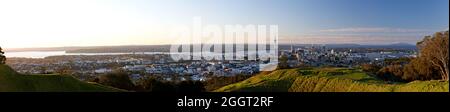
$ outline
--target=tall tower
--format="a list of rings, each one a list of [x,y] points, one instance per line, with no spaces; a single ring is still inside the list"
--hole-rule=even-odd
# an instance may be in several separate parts
[[[291,44],[291,53],[294,54],[295,52],[292,42]]]

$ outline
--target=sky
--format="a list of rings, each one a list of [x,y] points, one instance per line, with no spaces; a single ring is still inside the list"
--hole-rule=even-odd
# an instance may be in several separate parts
[[[279,25],[280,43],[319,44],[382,44],[405,43],[414,44],[425,36],[438,31],[448,30],[449,22],[449,0],[0,0],[0,46],[4,48],[56,47],[71,46],[98,46],[121,45],[142,45],[169,44],[173,43],[175,38],[168,36],[174,25],[191,25],[194,17],[201,17],[203,24],[232,25],[238,24],[245,25],[251,24],[256,25]]]

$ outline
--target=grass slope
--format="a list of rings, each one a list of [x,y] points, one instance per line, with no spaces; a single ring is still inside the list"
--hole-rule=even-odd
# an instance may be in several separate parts
[[[390,84],[372,77],[357,69],[335,68],[321,68],[319,69],[300,69],[278,70],[271,73],[257,75],[244,81],[226,86],[215,91],[218,92],[449,92],[449,82],[431,81],[417,81],[409,83],[398,83]]]
[[[54,75],[23,75],[19,74],[13,70],[8,66],[4,65],[0,65],[0,92],[107,92],[122,91],[111,87],[104,86],[97,84],[89,83],[80,81],[70,76]]]

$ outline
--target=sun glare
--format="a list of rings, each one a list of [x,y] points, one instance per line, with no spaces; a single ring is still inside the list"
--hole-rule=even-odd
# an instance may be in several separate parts
[[[106,3],[92,0],[11,0],[0,0],[0,44],[7,48],[36,47],[72,46],[83,46],[125,44],[151,44],[157,40],[150,38],[158,35],[150,34],[148,30],[154,29],[150,23],[137,15],[133,8],[129,8],[122,6],[120,7],[111,3]]]

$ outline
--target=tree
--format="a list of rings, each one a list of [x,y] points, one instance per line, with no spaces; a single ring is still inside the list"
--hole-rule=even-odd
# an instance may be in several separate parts
[[[409,81],[417,80],[421,80],[419,78],[418,70],[417,72],[416,65],[412,64],[408,64],[403,68],[404,76],[403,74],[402,79]]]
[[[154,76],[150,76],[145,78],[141,80],[140,80],[137,86],[139,86],[140,87],[138,91],[147,92],[175,92],[175,88],[173,84],[171,82],[163,81],[163,79]]]
[[[417,58],[412,60],[411,61],[411,62],[405,66],[403,70],[404,72],[403,79],[408,81],[421,80],[427,80],[440,79],[440,76],[435,74],[439,74],[435,68],[429,61],[423,58]]]
[[[283,55],[279,57],[278,69],[285,69],[289,68],[288,61],[288,57],[285,55]]]
[[[0,64],[5,64],[6,62],[6,56],[5,58],[3,50],[0,46]]]
[[[435,33],[433,37],[429,37],[425,38],[422,42],[420,42],[418,46],[420,46],[419,50],[420,50],[419,58],[421,58],[428,61],[434,67],[438,70],[440,75],[441,79],[447,81],[449,80],[448,76],[449,76],[449,50],[449,38],[448,31],[444,32],[439,32]]]
[[[42,66],[38,67],[38,68],[41,74],[47,74],[47,67],[43,66]]]
[[[448,31],[444,32],[438,32],[431,36],[427,36],[421,41],[417,43],[417,46],[420,51],[418,57],[414,59],[402,69],[404,73],[402,77],[405,80],[411,81],[416,80],[433,80],[438,79],[448,81],[449,71],[449,56],[448,52],[449,48],[449,38]]]
[[[113,71],[115,72],[104,75],[103,75],[99,77],[99,83],[105,85],[114,87],[127,90],[132,90],[134,89],[134,85],[130,79],[128,75],[124,70],[118,69]]]
[[[62,65],[64,66],[60,66],[54,71],[57,73],[61,75],[72,75],[74,73],[71,67],[72,66],[66,65]]]
[[[363,71],[371,73],[375,73],[381,69],[381,67],[377,65],[373,64],[362,64],[361,67]]]
[[[401,65],[391,65],[384,67],[380,69],[377,73],[377,76],[382,79],[386,81],[392,81],[399,82],[403,81],[402,79],[403,73],[403,69]]]

